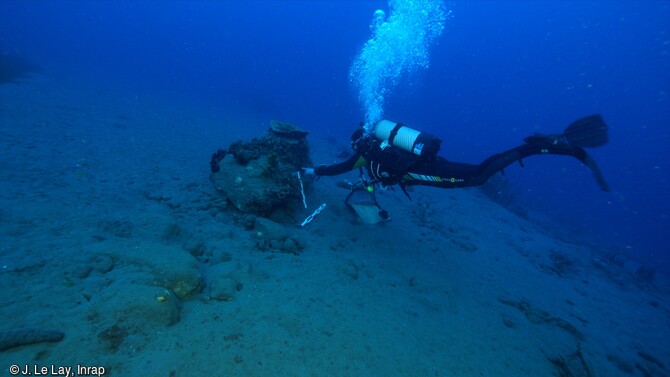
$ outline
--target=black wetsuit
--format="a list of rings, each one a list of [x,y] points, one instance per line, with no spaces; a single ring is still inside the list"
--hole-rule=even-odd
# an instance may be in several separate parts
[[[324,165],[316,167],[314,172],[318,176],[327,176],[338,175],[357,168],[365,168],[373,182],[377,182],[387,186],[399,184],[402,188],[413,185],[422,185],[446,188],[456,188],[482,185],[493,175],[513,163],[529,156],[546,154],[572,156],[588,166],[594,173],[596,179],[603,190],[609,191],[607,184],[594,161],[582,147],[572,145],[565,141],[562,135],[539,135],[526,138],[524,144],[503,152],[491,156],[479,164],[469,164],[449,161],[439,156],[427,158],[418,156],[393,146],[384,143],[372,136],[367,136],[352,143],[355,154],[343,162],[328,166]]]

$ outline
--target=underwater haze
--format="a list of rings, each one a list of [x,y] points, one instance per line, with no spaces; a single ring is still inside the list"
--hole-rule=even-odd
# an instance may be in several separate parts
[[[670,200],[668,140],[670,68],[669,3],[665,1],[556,1],[464,2],[451,3],[443,32],[429,48],[429,66],[401,76],[386,96],[385,116],[432,133],[444,140],[441,154],[450,160],[477,162],[498,151],[516,145],[531,132],[556,133],[578,117],[601,112],[610,127],[611,144],[592,152],[612,187],[612,193],[600,192],[583,167],[569,159],[530,159],[526,169],[508,168],[512,188],[519,191],[522,204],[573,225],[606,247],[619,247],[631,254],[670,270],[668,239]],[[169,93],[177,97],[226,107],[230,103],[280,119],[288,119],[317,135],[326,134],[346,138],[365,116],[365,109],[349,74],[353,62],[369,37],[374,10],[389,10],[385,1],[336,1],[106,2],[45,2],[11,1],[1,3],[0,46],[5,52],[13,52],[41,66],[43,70],[78,79],[88,78],[151,93]]]
[[[107,364],[127,374],[151,369],[151,375],[207,375],[206,362],[183,353],[202,339],[202,355],[222,358],[227,375],[317,375],[549,375],[597,375],[663,376],[670,375],[668,286],[660,287],[670,275],[670,1],[34,1],[0,1],[0,136],[3,140],[0,281],[7,300],[0,323],[23,328],[40,321],[70,328],[54,307],[60,302],[81,327],[53,348],[33,348],[0,324],[0,366],[4,370],[18,359],[21,365],[78,353],[78,342],[94,339]],[[347,157],[350,136],[362,123],[368,131],[377,120],[390,119],[441,138],[440,155],[451,161],[475,163],[521,144],[528,135],[559,133],[574,120],[600,113],[609,127],[609,144],[589,150],[612,190],[602,192],[589,169],[571,157],[534,155],[496,175],[497,193],[485,196],[477,189],[428,189],[410,193],[411,202],[399,190],[382,193],[391,210],[391,222],[366,226],[349,219],[342,192],[328,176],[314,182],[307,198],[311,206],[325,201],[329,206],[294,241],[301,252],[275,254],[256,250],[261,232],[227,206],[209,182],[209,158],[215,150],[265,132],[274,118],[307,130],[314,164],[329,164]],[[146,333],[122,321],[103,322],[120,312],[111,306],[122,299],[132,313],[140,306],[130,294],[164,284],[135,277],[144,262],[161,271],[168,263],[140,260],[133,250],[159,250],[168,244],[178,263],[203,275],[167,315],[144,308],[136,318],[150,318]],[[164,369],[148,361],[163,350],[174,356]],[[546,324],[559,334],[545,332],[526,344],[524,334]],[[31,295],[47,308],[43,313],[20,305]],[[211,284],[227,285],[231,292],[216,302]],[[168,287],[155,298],[160,303],[174,299],[175,289]],[[214,272],[231,271],[237,271],[223,283]],[[279,323],[257,331],[249,329],[264,321]],[[550,340],[561,344],[556,349],[537,351]],[[148,355],[141,362],[124,364],[118,360]],[[61,333],[45,332],[44,341],[53,342]],[[69,293],[47,293],[51,284]]]

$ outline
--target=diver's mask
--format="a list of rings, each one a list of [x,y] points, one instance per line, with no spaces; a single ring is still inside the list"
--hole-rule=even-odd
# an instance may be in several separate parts
[[[365,137],[365,128],[361,127],[356,130],[355,130],[351,136],[351,146],[354,151],[358,150],[359,141]]]

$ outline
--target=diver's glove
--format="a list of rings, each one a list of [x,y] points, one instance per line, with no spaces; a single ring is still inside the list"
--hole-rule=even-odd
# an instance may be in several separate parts
[[[319,179],[321,177],[316,173],[316,169],[312,167],[304,167],[300,169],[300,170],[303,176],[307,179],[309,179],[315,181]]]
[[[314,180],[318,180],[321,176],[323,174],[319,174],[320,169],[321,169],[326,166],[325,165],[321,165],[317,167],[304,167],[300,169],[302,174],[306,177],[308,177]]]

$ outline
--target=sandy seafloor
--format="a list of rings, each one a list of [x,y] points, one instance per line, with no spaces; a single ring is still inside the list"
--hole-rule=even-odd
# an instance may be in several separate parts
[[[248,139],[266,130],[270,120],[231,110],[199,106],[184,100],[82,84],[46,75],[24,79],[18,84],[0,84],[0,332],[24,328],[64,331],[63,341],[19,346],[0,352],[1,375],[7,375],[9,365],[105,366],[108,376],[141,376],[666,376],[670,375],[670,307],[667,282],[660,276],[651,284],[635,276],[635,263],[607,256],[608,250],[574,242],[556,226],[522,218],[488,199],[478,190],[414,189],[412,203],[400,192],[383,192],[380,198],[393,220],[377,226],[358,225],[341,201],[346,193],[335,185],[336,178],[322,178],[308,195],[311,210],[324,201],[329,207],[304,229],[287,228],[305,248],[297,254],[257,250],[257,229],[249,229],[211,186],[208,163],[211,152],[238,139]],[[315,162],[332,162],[338,147],[318,138],[310,138]],[[559,370],[561,362],[573,371]]]

